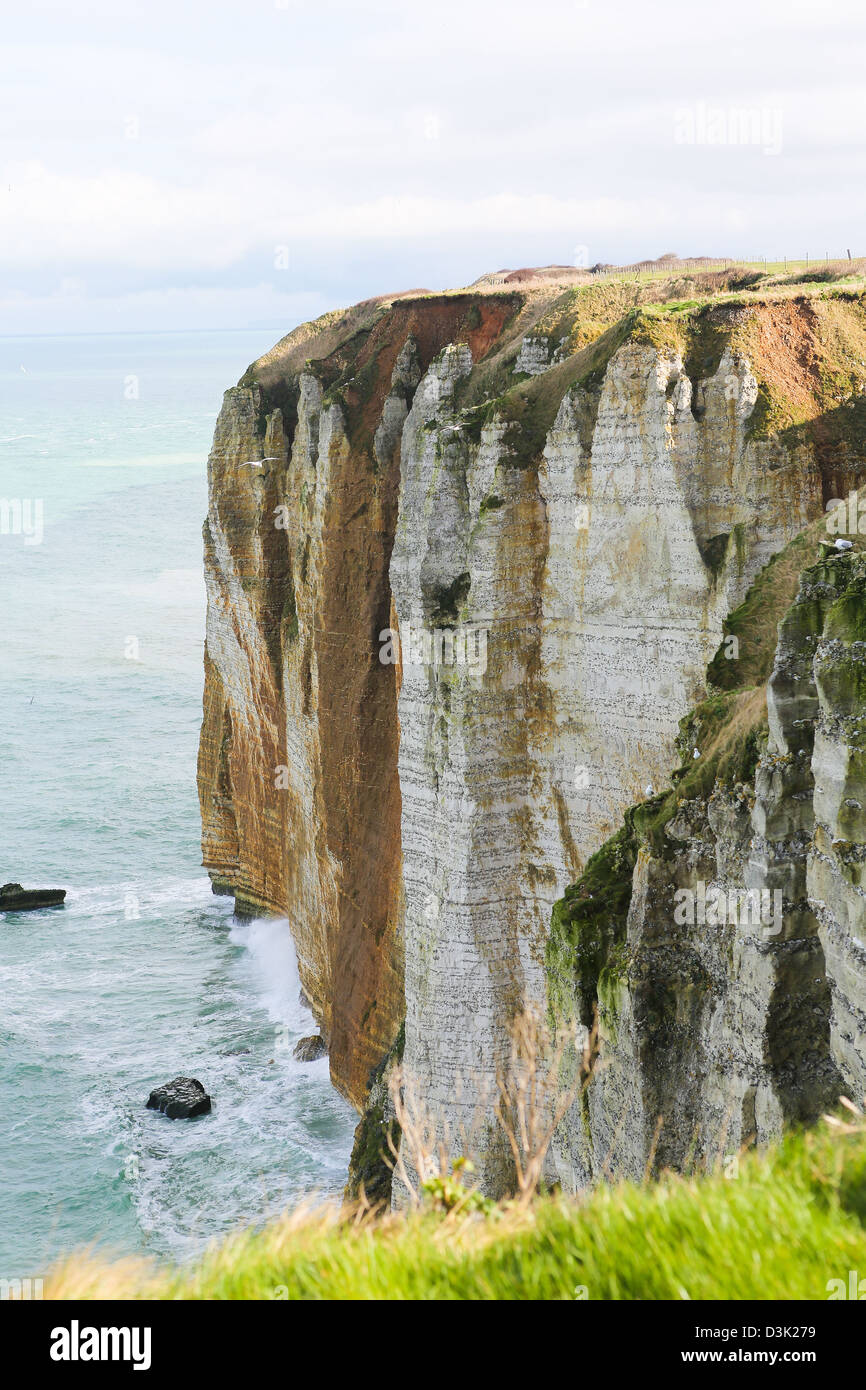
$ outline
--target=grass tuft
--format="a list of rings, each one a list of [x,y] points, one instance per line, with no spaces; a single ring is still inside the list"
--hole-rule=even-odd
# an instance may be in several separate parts
[[[582,1197],[546,1196],[525,1209],[509,1204],[455,1218],[432,1210],[359,1221],[333,1207],[304,1207],[259,1231],[241,1232],[215,1245],[192,1267],[172,1271],[130,1262],[102,1264],[91,1255],[69,1258],[47,1279],[47,1298],[291,1299],[296,1300],[743,1300],[826,1300],[829,1282],[866,1267],[866,1139],[861,1120],[793,1135],[763,1155],[743,1154],[736,1177],[713,1174],[687,1178],[666,1174],[652,1183],[602,1185]]]

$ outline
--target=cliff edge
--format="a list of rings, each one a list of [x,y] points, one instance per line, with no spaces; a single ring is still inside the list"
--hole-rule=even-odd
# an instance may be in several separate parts
[[[209,462],[209,511],[204,530],[208,607],[205,698],[199,769],[204,859],[217,891],[234,893],[238,911],[286,916],[296,945],[302,984],[328,1040],[333,1081],[359,1108],[397,1036],[427,1103],[456,1132],[474,1129],[486,1187],[502,1187],[507,1159],[489,1113],[511,1016],[528,1002],[581,1015],[600,998],[568,965],[562,900],[637,803],[649,803],[682,764],[680,722],[708,696],[707,667],[767,564],[860,479],[866,430],[866,303],[861,282],[814,283],[738,269],[647,277],[490,277],[470,290],[373,300],[294,331],[226,393]],[[831,807],[815,796],[814,916],[843,975],[850,976],[852,954],[836,929],[839,873]],[[742,837],[756,835],[768,888],[777,841],[769,799],[781,793],[766,771],[764,823],[746,826],[740,800],[714,810],[728,859],[746,861]],[[578,1186],[598,1169],[608,1123],[581,1116],[558,1151],[561,1173]],[[655,859],[629,839],[628,894],[609,933],[611,950],[637,931],[635,905],[651,896]],[[620,1167],[643,1161],[658,1099],[651,1086],[631,1100]],[[786,1110],[745,1076],[736,1084],[741,1128],[771,1129]],[[721,1040],[714,1054],[717,1082],[689,1092],[694,1113],[727,1093]],[[782,1038],[788,977],[774,963],[760,966],[775,993],[774,1037]],[[627,1047],[607,1072],[607,1109],[626,1106]],[[739,987],[719,943],[693,967]],[[815,1094],[836,1078],[826,1049],[815,1061]],[[827,982],[817,1002],[823,1039],[832,1028]],[[760,673],[754,665],[742,676],[760,706]],[[842,755],[829,737],[815,743],[834,767]],[[684,968],[670,953],[654,956],[656,972]],[[702,834],[679,817],[683,850]]]

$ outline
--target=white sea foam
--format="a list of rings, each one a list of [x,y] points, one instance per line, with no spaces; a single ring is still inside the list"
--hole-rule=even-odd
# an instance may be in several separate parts
[[[270,1018],[297,1031],[299,1036],[312,1025],[312,1014],[299,1002],[300,986],[296,957],[289,924],[286,919],[255,919],[247,922],[234,919],[230,933],[231,940],[246,951],[249,978]]]

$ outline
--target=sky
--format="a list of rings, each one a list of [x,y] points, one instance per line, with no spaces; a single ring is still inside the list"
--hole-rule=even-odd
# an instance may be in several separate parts
[[[242,6],[217,0],[32,0],[14,7],[4,2],[0,90],[0,334],[274,327],[275,335],[328,309],[401,289],[460,286],[491,270],[548,264],[624,263],[668,253],[753,258],[866,254],[866,9],[860,0],[730,0],[716,5],[628,0],[364,0],[246,0]]]

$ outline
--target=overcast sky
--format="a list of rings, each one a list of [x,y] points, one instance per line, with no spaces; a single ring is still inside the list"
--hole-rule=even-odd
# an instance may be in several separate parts
[[[14,7],[6,0],[0,100],[2,218],[0,222],[0,333],[290,326],[329,308],[395,289],[465,284],[489,269],[540,264],[631,260],[665,253],[789,257],[866,251],[866,11],[861,0],[735,0],[714,4],[620,0],[367,0],[248,0],[236,5],[217,0],[32,0]]]

